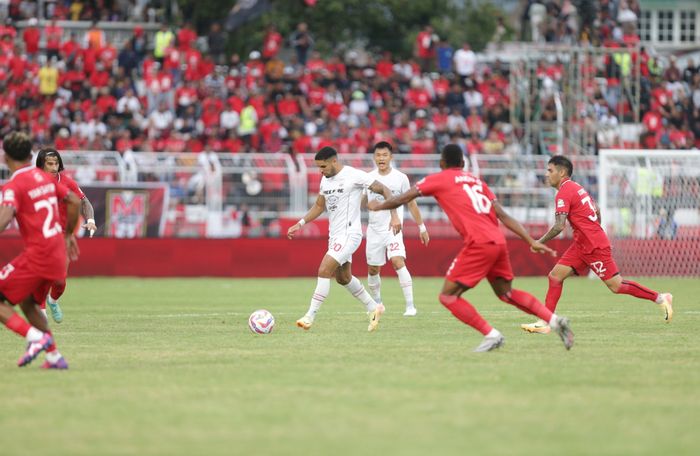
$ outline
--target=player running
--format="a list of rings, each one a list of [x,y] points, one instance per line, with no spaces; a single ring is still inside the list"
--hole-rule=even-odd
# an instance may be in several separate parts
[[[664,313],[666,322],[670,322],[673,315],[672,302],[673,298],[670,293],[658,293],[630,280],[624,280],[620,274],[612,256],[610,242],[600,223],[601,219],[600,212],[594,200],[581,185],[571,180],[574,164],[564,156],[554,156],[548,162],[546,177],[550,186],[558,190],[556,196],[555,223],[551,228],[538,242],[545,243],[555,237],[563,230],[568,219],[574,233],[574,242],[567,250],[548,275],[549,285],[544,304],[550,311],[554,312],[563,290],[563,281],[574,274],[581,275],[589,268],[616,294],[626,294],[652,301],[659,305]],[[533,333],[549,334],[550,328],[546,321],[540,320],[534,323],[520,325],[524,330]]]
[[[27,135],[15,131],[4,138],[5,161],[12,175],[3,188],[0,200],[0,232],[5,230],[12,219],[16,217],[25,245],[24,251],[0,270],[0,321],[9,329],[26,339],[28,343],[26,351],[17,364],[21,367],[29,364],[42,351],[46,351],[46,361],[41,367],[53,369],[67,369],[68,365],[57,349],[45,318],[38,305],[46,296],[51,286],[55,281],[64,279],[66,272],[65,266],[67,253],[76,254],[76,245],[73,237],[68,235],[77,225],[79,201],[65,186],[56,182],[50,175],[31,165],[31,142]],[[65,233],[58,220],[58,201],[66,201],[67,225]],[[28,321],[16,314],[12,306],[19,304]]]
[[[366,236],[366,256],[368,268],[368,286],[371,296],[377,303],[381,303],[381,284],[380,271],[388,258],[397,274],[405,301],[405,311],[404,316],[415,316],[417,312],[413,299],[412,277],[406,266],[406,251],[403,239],[403,233],[394,234],[390,228],[390,215],[388,211],[378,212],[370,212]],[[404,174],[391,166],[393,148],[388,142],[383,141],[376,144],[373,149],[376,168],[368,174],[389,188],[393,195],[398,195],[410,189],[408,177]],[[416,202],[412,201],[407,204],[408,209],[419,228],[421,242],[427,246],[429,242],[429,235],[423,222],[420,211]],[[384,196],[366,191],[362,202],[371,201],[384,201]],[[399,220],[403,224],[403,206],[396,209]]]
[[[439,300],[455,317],[479,331],[485,336],[480,345],[475,348],[474,352],[484,352],[496,349],[504,344],[504,336],[487,322],[470,303],[461,297],[464,292],[476,286],[483,278],[487,278],[494,292],[500,300],[549,322],[560,336],[567,350],[573,346],[574,336],[567,318],[557,316],[540,303],[536,298],[527,292],[511,288],[513,276],[504,236],[499,227],[498,220],[530,245],[533,252],[556,254],[552,250],[530,237],[521,224],[506,213],[488,186],[477,177],[463,170],[464,158],[461,148],[455,144],[449,144],[443,148],[440,162],[441,172],[427,176],[406,192],[383,203],[371,202],[368,206],[370,210],[384,210],[398,207],[411,201],[420,196],[433,196],[437,201],[463,239],[464,246],[448,269]]]
[[[287,235],[290,240],[302,226],[316,219],[327,209],[329,216],[329,236],[328,249],[319,266],[317,282],[307,313],[295,323],[307,331],[312,325],[318,311],[329,293],[331,278],[335,276],[336,281],[344,287],[365,306],[370,319],[368,331],[375,331],[384,310],[383,305],[376,303],[357,278],[352,275],[351,269],[352,255],[358,248],[362,242],[361,211],[361,203],[363,191],[366,187],[373,192],[383,194],[385,198],[391,198],[391,191],[367,173],[352,167],[341,164],[338,159],[336,150],[331,147],[323,147],[315,156],[315,162],[322,175],[319,194],[315,203],[300,221],[288,229]],[[400,232],[401,224],[395,211],[391,211],[391,229],[394,234]]]
[[[62,158],[57,150],[53,148],[44,148],[37,154],[36,163],[37,167],[54,176],[57,181],[65,186],[81,200],[80,213],[86,221],[81,228],[88,229],[91,238],[97,229],[94,218],[94,210],[92,205],[75,180],[66,175],[61,174],[64,169]],[[45,307],[47,304],[53,319],[57,324],[63,322],[63,314],[58,301],[65,291],[66,285],[65,279],[61,279],[53,284],[50,292],[42,303],[42,307],[45,313]],[[59,202],[59,219],[62,227],[66,227],[66,204],[63,202]],[[67,256],[66,272],[71,260],[76,260]]]

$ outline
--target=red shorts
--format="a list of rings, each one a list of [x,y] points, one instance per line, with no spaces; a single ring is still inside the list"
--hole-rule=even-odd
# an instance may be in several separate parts
[[[619,273],[617,266],[612,256],[611,248],[595,249],[589,253],[585,253],[581,251],[576,243],[570,246],[559,260],[558,264],[564,265],[573,268],[576,274],[581,275],[586,274],[586,269],[590,268],[600,278],[605,282]]]
[[[475,287],[484,277],[490,281],[497,278],[503,278],[509,281],[513,279],[513,275],[508,253],[507,249],[505,244],[483,243],[485,244],[473,244],[463,248],[455,258],[447,272],[446,278],[452,282],[456,282],[471,288]]]
[[[14,305],[18,304],[30,296],[34,297],[35,302],[40,303],[45,299],[49,291],[55,280],[38,276],[35,272],[31,270],[28,261],[24,255],[19,255],[0,270],[0,295],[4,295],[5,299]]]

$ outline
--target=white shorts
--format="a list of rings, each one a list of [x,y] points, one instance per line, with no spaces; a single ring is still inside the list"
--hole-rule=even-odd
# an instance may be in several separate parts
[[[403,233],[400,231],[396,236],[392,232],[378,233],[368,228],[367,233],[366,254],[367,264],[373,266],[381,266],[385,264],[387,259],[394,257],[399,257],[406,258],[406,251],[403,239]]]
[[[360,246],[362,239],[362,233],[356,233],[343,236],[333,237],[329,238],[328,251],[325,253],[335,259],[341,266],[348,262],[352,262],[352,255]]]

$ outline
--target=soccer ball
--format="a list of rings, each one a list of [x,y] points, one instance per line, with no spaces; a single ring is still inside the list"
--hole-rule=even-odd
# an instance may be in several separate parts
[[[258,334],[266,334],[271,333],[273,329],[275,324],[275,320],[273,315],[269,311],[262,309],[257,310],[251,314],[248,321],[248,325],[251,331]]]

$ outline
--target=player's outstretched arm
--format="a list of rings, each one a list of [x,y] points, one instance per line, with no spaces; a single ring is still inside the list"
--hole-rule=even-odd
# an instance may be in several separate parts
[[[325,197],[322,195],[318,195],[317,199],[313,206],[309,210],[299,221],[288,229],[287,236],[291,240],[299,229],[300,230],[303,225],[314,220],[320,216],[325,210]]]
[[[497,217],[509,230],[513,232],[526,242],[527,242],[533,252],[540,253],[547,253],[553,256],[556,256],[556,252],[539,241],[535,241],[518,221],[509,215],[503,208],[498,201],[493,200],[492,203]]]
[[[377,211],[390,209],[394,209],[408,203],[409,202],[420,196],[420,193],[415,186],[403,193],[394,197],[387,199],[381,203],[377,201],[372,201],[368,203],[368,209],[373,211]]]
[[[385,201],[392,198],[392,194],[390,189],[379,181],[375,180],[369,187],[369,190],[375,193],[381,194],[385,197]],[[397,234],[402,230],[401,222],[396,211],[396,207],[390,208],[391,219],[390,226],[391,231],[395,234]]]
[[[419,228],[421,242],[426,246],[428,245],[430,238],[427,230],[423,222],[422,215],[416,201],[414,200],[407,203],[408,209]]]
[[[552,239],[561,233],[565,227],[566,219],[568,214],[562,213],[557,213],[555,216],[555,223],[546,234],[539,239],[539,242],[545,243]]]
[[[3,232],[7,227],[14,217],[15,211],[13,207],[7,206],[0,206],[0,232]]]
[[[91,203],[87,197],[84,197],[81,201],[80,211],[83,217],[86,221],[86,223],[82,225],[82,228],[87,229],[90,234],[92,238],[97,229],[94,218],[94,209]]]

